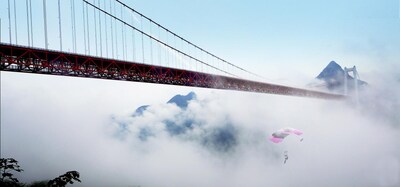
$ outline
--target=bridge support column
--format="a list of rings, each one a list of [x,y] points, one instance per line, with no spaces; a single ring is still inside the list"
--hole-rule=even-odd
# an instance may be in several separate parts
[[[359,92],[358,83],[359,75],[357,71],[356,66],[354,66],[351,68],[344,67],[344,95],[348,95],[348,79],[347,81],[348,72],[353,72],[354,84],[354,95],[355,101],[358,106],[359,102]]]

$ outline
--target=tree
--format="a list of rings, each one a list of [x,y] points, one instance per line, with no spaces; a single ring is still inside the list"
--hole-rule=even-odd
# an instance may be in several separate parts
[[[73,180],[80,182],[81,182],[79,178],[80,176],[79,172],[75,171],[69,171],[64,174],[48,182],[48,186],[55,187],[64,187],[68,184],[73,184],[74,182]]]
[[[14,177],[13,176],[13,171],[17,172],[21,172],[23,171],[18,164],[18,161],[12,158],[0,158],[0,187],[21,187],[26,185],[19,183],[18,179]],[[54,179],[47,182],[48,181],[41,181],[35,182],[27,186],[36,186],[40,187],[41,186],[60,187],[64,187],[68,184],[73,184],[74,180],[80,182],[82,181],[79,179],[80,175],[79,172],[75,171],[69,171],[64,174]]]
[[[19,162],[12,158],[0,158],[0,171],[1,175],[0,178],[0,182],[1,186],[20,186],[19,182],[17,178],[13,177],[14,174],[10,172],[16,171],[14,172],[21,172],[23,171],[18,164],[18,163]]]

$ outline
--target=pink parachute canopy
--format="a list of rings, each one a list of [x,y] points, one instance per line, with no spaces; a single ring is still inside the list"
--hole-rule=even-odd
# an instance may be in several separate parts
[[[269,138],[272,142],[277,143],[279,143],[283,141],[283,139],[281,138],[279,138],[272,136]]]
[[[273,133],[269,139],[271,139],[269,140],[275,143],[279,143],[282,142],[284,138],[291,134],[302,135],[303,133],[302,131],[297,129],[291,128],[283,128],[285,129],[281,129]]]

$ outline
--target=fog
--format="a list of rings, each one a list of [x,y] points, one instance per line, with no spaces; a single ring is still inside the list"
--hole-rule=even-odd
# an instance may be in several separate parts
[[[16,176],[24,182],[51,179],[70,170],[80,171],[82,182],[73,186],[183,186],[333,186],[400,186],[400,114],[400,79],[397,68],[383,72],[372,72],[365,75],[370,85],[361,92],[360,106],[357,106],[350,101],[337,101],[242,92],[213,90],[172,86],[86,79],[1,72],[1,157],[12,157],[19,161],[21,166],[25,171]],[[286,126],[302,130],[304,140],[300,141],[296,136],[289,136],[280,144],[275,144],[267,139],[275,131]],[[220,146],[204,141],[217,129],[230,129],[233,135],[233,142]],[[171,135],[165,127],[165,119],[180,123],[189,117],[195,125],[189,131],[176,135]],[[197,99],[191,101],[185,110],[173,104],[165,104],[169,99],[178,93],[184,95],[193,90],[197,95]],[[151,105],[142,115],[133,117],[136,108],[147,104]],[[142,128],[151,129],[151,135],[144,140],[139,137]],[[288,151],[289,159],[284,165],[283,151]]]

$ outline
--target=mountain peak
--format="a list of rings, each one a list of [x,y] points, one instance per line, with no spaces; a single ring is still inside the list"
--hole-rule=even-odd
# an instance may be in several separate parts
[[[338,76],[342,76],[344,75],[344,71],[341,66],[334,61],[331,61],[323,70],[317,77],[317,79],[327,80],[338,77]]]
[[[186,95],[176,95],[167,102],[168,103],[175,103],[178,107],[183,108],[187,108],[188,104],[188,102],[196,98],[196,94],[193,92],[191,92]]]
[[[179,95],[181,94],[176,95],[170,99],[167,103],[171,104],[172,103],[176,104],[179,108],[184,109],[186,109],[189,103],[189,101],[193,100],[197,98],[196,94],[194,92],[190,92],[186,95]],[[147,110],[150,105],[143,105],[136,109],[133,115],[134,116],[140,116]]]
[[[335,68],[333,67],[337,68],[340,68],[341,70],[341,66],[337,63],[335,61],[331,61],[327,66],[328,67]]]

